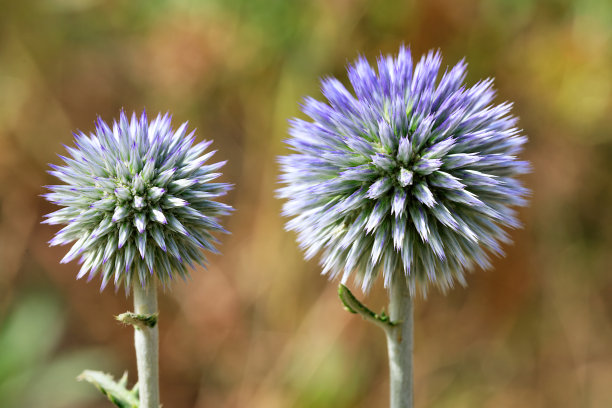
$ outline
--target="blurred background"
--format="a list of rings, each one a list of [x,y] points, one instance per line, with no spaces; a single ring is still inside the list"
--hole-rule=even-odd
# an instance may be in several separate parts
[[[224,200],[238,210],[223,222],[233,235],[221,237],[223,256],[210,256],[209,270],[195,270],[188,284],[180,282],[161,296],[161,393],[165,408],[385,407],[389,402],[384,333],[342,309],[333,284],[320,275],[316,261],[306,263],[279,214],[282,203],[274,197],[278,176],[277,156],[287,152],[283,144],[290,116],[303,117],[297,104],[306,94],[321,98],[318,78],[331,74],[348,83],[344,67],[361,53],[373,61],[379,53],[395,53],[402,42],[411,46],[416,57],[433,47],[442,50],[445,67],[465,57],[469,64],[468,84],[494,75],[499,101],[512,100],[522,128],[530,138],[523,157],[533,162],[534,172],[525,178],[534,195],[530,207],[520,210],[525,229],[511,232],[515,243],[490,271],[471,274],[468,287],[416,301],[415,389],[417,407],[611,407],[612,395],[612,2],[605,0],[466,0],[396,1],[370,0],[210,0],[202,1],[0,0],[0,393],[3,407],[92,408],[111,406],[91,385],[74,380],[84,368],[106,370],[119,377],[126,368],[133,382],[136,373],[131,330],[114,321],[113,316],[130,309],[132,299],[108,289],[100,295],[98,282],[75,281],[78,264],[59,265],[66,248],[46,246],[57,228],[39,224],[43,215],[56,209],[39,196],[54,179],[46,173],[49,163],[58,163],[75,130],[91,131],[97,115],[110,122],[120,111],[173,112],[175,125],[188,120],[200,139],[214,139],[217,160],[229,160],[223,179],[238,186]],[[387,301],[380,285],[365,300],[378,311]]]

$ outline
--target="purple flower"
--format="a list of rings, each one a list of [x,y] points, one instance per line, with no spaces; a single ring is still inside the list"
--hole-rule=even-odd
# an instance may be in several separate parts
[[[280,197],[286,199],[282,213],[291,218],[286,227],[297,232],[299,243],[309,258],[320,252],[324,272],[332,278],[341,277],[343,283],[353,276],[366,292],[381,273],[387,288],[396,277],[404,277],[413,294],[418,286],[424,294],[431,283],[445,291],[457,281],[465,285],[464,273],[477,265],[485,269],[490,266],[489,254],[503,255],[501,244],[510,242],[504,227],[514,228],[519,226],[513,207],[525,205],[528,191],[516,177],[529,171],[529,164],[516,158],[527,138],[515,127],[517,119],[510,114],[511,103],[493,104],[492,79],[481,81],[471,87],[464,85],[466,65],[463,60],[440,76],[441,55],[431,51],[414,66],[409,49],[402,47],[396,58],[380,56],[377,73],[363,57],[347,68],[354,93],[350,92],[334,77],[322,80],[322,91],[328,103],[306,98],[301,110],[313,120],[292,119],[288,146],[296,153],[280,158],[282,171]]]
[[[52,192],[45,195],[46,199],[64,208],[47,215],[46,223],[65,225],[49,243],[53,246],[75,242],[61,262],[65,263],[79,257],[82,266],[77,278],[89,275],[90,280],[99,272],[102,277],[102,289],[112,280],[117,288],[123,284],[127,291],[133,283],[138,282],[144,286],[155,276],[165,285],[176,274],[185,278],[194,262],[204,265],[206,260],[200,249],[216,252],[213,244],[217,242],[210,232],[225,231],[218,223],[218,217],[229,213],[231,207],[213,200],[217,197],[224,195],[231,186],[227,184],[210,182],[221,174],[217,172],[226,162],[204,165],[214,152],[203,154],[211,142],[206,141],[194,145],[194,132],[187,134],[187,123],[182,124],[176,131],[172,130],[170,115],[159,116],[149,123],[144,112],[139,119],[134,113],[130,121],[122,111],[119,122],[114,122],[112,128],[98,118],[95,133],[88,136],[82,133],[76,134],[76,148],[66,147],[72,157],[62,157],[65,166],[52,166],[50,173],[66,184],[47,186]]]

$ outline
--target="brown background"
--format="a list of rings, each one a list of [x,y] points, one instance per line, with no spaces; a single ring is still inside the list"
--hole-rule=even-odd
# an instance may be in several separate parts
[[[300,115],[298,103],[306,94],[320,98],[318,78],[331,73],[346,83],[345,66],[361,52],[372,61],[380,52],[395,53],[401,43],[410,44],[416,57],[431,48],[441,48],[445,67],[465,56],[469,64],[468,83],[494,75],[500,101],[511,100],[529,141],[524,157],[533,162],[534,172],[525,179],[533,194],[530,207],[520,211],[526,229],[512,232],[514,243],[492,271],[470,275],[468,289],[458,288],[446,296],[437,293],[416,302],[416,407],[612,407],[612,5],[608,0],[391,1],[305,0],[111,1],[81,0],[0,1],[0,395],[2,407],[109,407],[91,386],[73,380],[83,368],[104,369],[118,376],[127,368],[133,380],[135,371],[131,330],[116,323],[112,316],[131,308],[129,299],[108,289],[100,295],[98,282],[75,281],[78,264],[59,265],[66,248],[48,248],[46,243],[57,229],[38,223],[55,208],[38,196],[54,181],[46,172],[48,163],[58,163],[75,130],[91,131],[96,114],[110,122],[123,106],[127,111],[173,112],[175,126],[188,119],[202,140],[213,138],[218,160],[229,159],[223,179],[237,186],[224,200],[237,210],[223,222],[233,235],[221,237],[223,256],[211,256],[208,270],[194,270],[191,281],[161,295],[161,392],[165,408],[383,407],[388,403],[385,341],[380,331],[340,308],[335,285],[319,275],[317,262],[304,262],[291,233],[284,232],[279,201],[273,197],[278,177],[277,155],[283,154],[288,118]],[[385,306],[385,291],[378,286],[366,300],[376,310]]]

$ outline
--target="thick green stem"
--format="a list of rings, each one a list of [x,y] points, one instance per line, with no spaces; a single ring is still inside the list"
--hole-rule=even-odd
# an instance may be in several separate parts
[[[390,408],[413,408],[413,301],[410,296],[408,288],[404,279],[397,279],[390,287],[389,318],[395,325],[386,329],[390,374]]]
[[[135,346],[137,361],[139,392],[140,403],[139,408],[159,408],[160,404],[159,393],[158,352],[158,328],[156,323],[152,327],[143,324],[142,327],[135,326]],[[136,281],[133,288],[135,313],[139,315],[157,315],[157,292],[155,280],[151,279],[150,284],[144,288]]]

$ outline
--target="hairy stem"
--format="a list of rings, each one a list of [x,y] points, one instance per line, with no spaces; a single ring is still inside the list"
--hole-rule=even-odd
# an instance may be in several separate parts
[[[394,326],[390,327],[385,331],[387,339],[390,374],[390,408],[413,408],[413,301],[410,296],[408,288],[404,279],[400,278],[391,284],[390,293],[389,314]]]
[[[152,327],[148,325],[135,326],[135,346],[137,361],[139,392],[140,403],[139,408],[159,408],[160,404],[159,393],[158,352],[158,328],[156,323]],[[157,292],[155,280],[151,279],[150,284],[143,288],[137,281],[133,287],[135,314],[140,315],[157,316]]]

